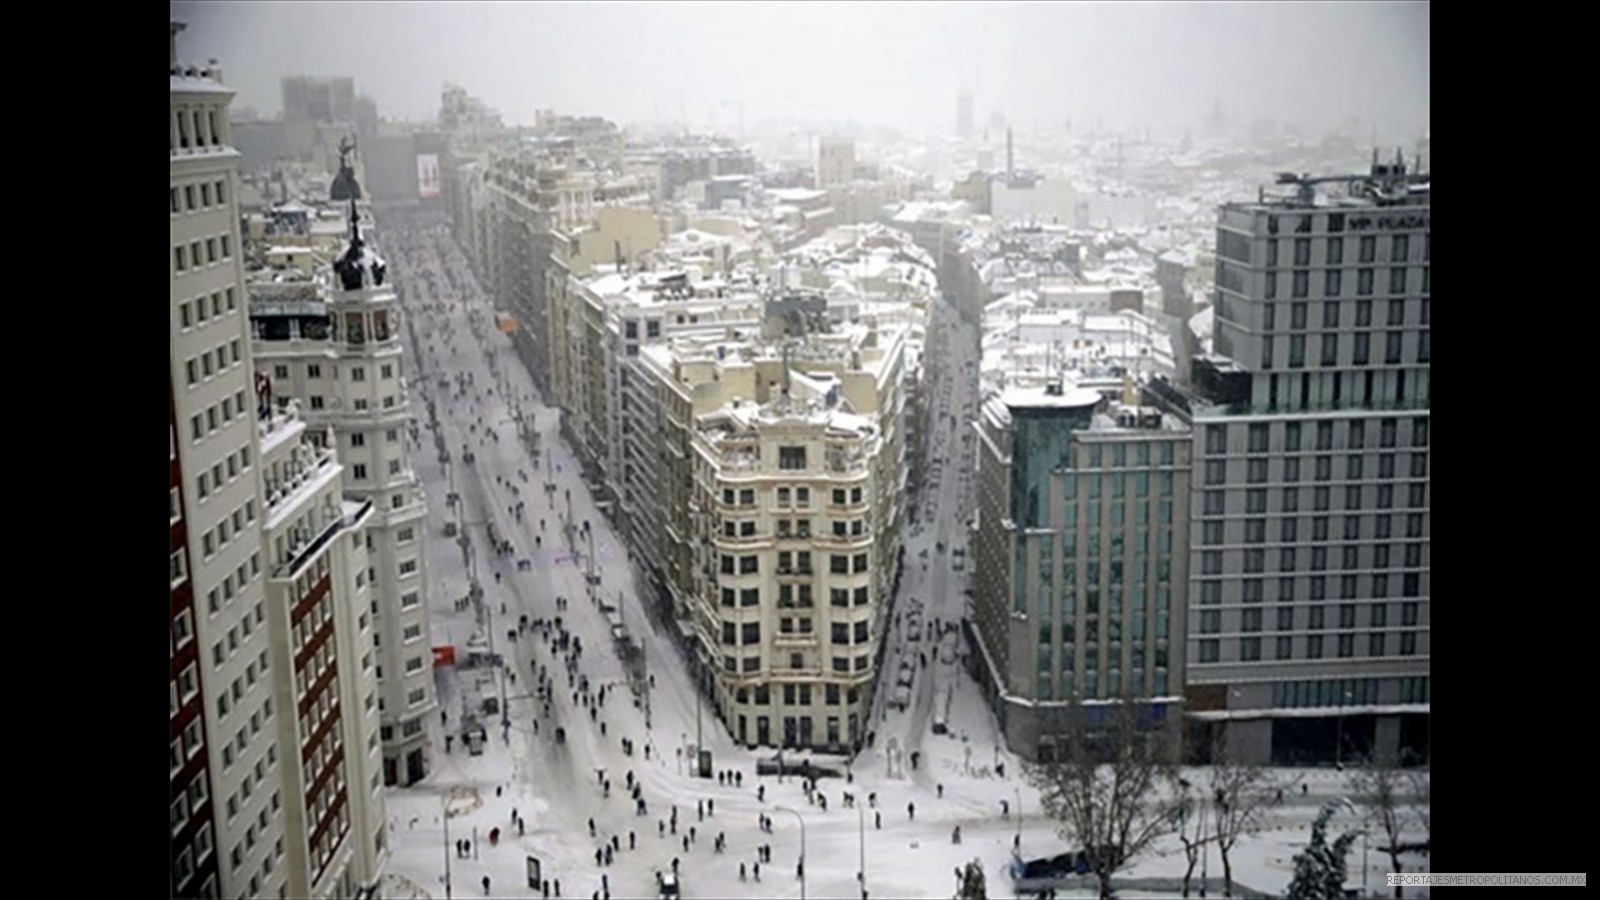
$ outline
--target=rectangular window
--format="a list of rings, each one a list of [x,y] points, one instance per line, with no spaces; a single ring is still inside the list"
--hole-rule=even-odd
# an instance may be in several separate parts
[[[779,469],[784,470],[804,470],[806,466],[806,447],[779,447]]]

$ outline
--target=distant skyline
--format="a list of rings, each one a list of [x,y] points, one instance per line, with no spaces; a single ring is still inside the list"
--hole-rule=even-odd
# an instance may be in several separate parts
[[[736,128],[742,101],[747,124],[788,117],[821,125],[849,120],[923,132],[954,133],[957,93],[971,91],[979,130],[997,109],[1024,130],[1038,122],[1171,132],[1200,125],[1218,101],[1236,121],[1269,118],[1317,130],[1357,117],[1392,137],[1417,136],[1429,129],[1429,5],[1425,3],[678,3],[401,3],[173,2],[170,18],[187,23],[178,48],[184,60],[218,59],[241,105],[270,117],[281,111],[280,79],[286,75],[350,76],[387,119],[434,119],[443,83],[455,82],[502,113],[508,123],[532,124],[537,110],[601,115],[623,122],[678,120],[682,109],[690,127]]]

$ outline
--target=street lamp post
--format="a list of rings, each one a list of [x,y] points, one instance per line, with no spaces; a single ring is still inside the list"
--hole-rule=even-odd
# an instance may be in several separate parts
[[[1368,897],[1369,869],[1369,840],[1369,829],[1363,828],[1360,832],[1363,842],[1363,862],[1362,895]],[[1341,804],[1357,817],[1362,817],[1362,813],[1349,798],[1341,798]]]
[[[1014,786],[1016,802],[1017,822],[1017,848],[1020,853],[1020,843],[1022,835],[1022,810],[1020,794],[1020,786]]]
[[[803,817],[799,811],[785,806],[774,806],[775,810],[789,813],[794,815],[799,823],[801,836],[801,848],[799,861],[801,889],[800,900],[805,900],[806,896],[805,867],[806,851],[805,824]]]
[[[445,854],[445,873],[444,877],[446,900],[450,900],[452,896],[450,855],[453,849],[449,838],[448,823],[449,816],[448,795],[441,795],[441,806],[443,814]]]
[[[1337,718],[1336,749],[1336,770],[1342,770],[1342,744],[1343,722],[1345,715],[1344,708],[1354,698],[1351,690],[1346,690],[1343,695],[1345,703],[1341,704],[1339,714]]]
[[[860,847],[858,879],[862,900],[867,900],[868,894],[865,879],[865,850],[864,807],[857,803]]]

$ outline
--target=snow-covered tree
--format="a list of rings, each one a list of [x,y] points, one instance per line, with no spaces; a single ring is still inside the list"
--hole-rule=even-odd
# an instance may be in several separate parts
[[[980,859],[974,858],[962,868],[957,870],[957,891],[955,895],[955,900],[986,900],[986,878]]]
[[[1204,817],[1200,815],[1198,803],[1187,794],[1191,783],[1180,778],[1176,791],[1181,795],[1179,820],[1177,834],[1184,851],[1186,864],[1182,885],[1182,895],[1185,899],[1190,896],[1192,877],[1199,862],[1200,853],[1203,846],[1202,840]]]
[[[1055,761],[1028,766],[1028,777],[1040,788],[1044,810],[1059,821],[1062,836],[1082,847],[1098,880],[1102,900],[1112,898],[1112,874],[1131,864],[1158,839],[1178,830],[1182,805],[1169,789],[1175,779],[1176,741],[1169,724],[1150,728],[1141,718],[1142,707],[1127,697],[1120,702],[1094,710],[1104,716],[1098,721],[1075,703],[1068,712],[1073,716]]]
[[[1429,769],[1424,768],[1408,772],[1408,781],[1411,794],[1411,807],[1415,818],[1431,841],[1430,780]]]
[[[1403,773],[1391,762],[1375,761],[1368,766],[1350,773],[1348,783],[1355,802],[1362,808],[1369,822],[1380,828],[1387,839],[1386,851],[1391,860],[1392,872],[1403,872],[1400,857],[1400,850],[1403,826],[1403,807],[1402,792],[1405,782]],[[1403,898],[1403,888],[1397,883],[1394,889],[1395,898]]]
[[[1323,806],[1312,826],[1310,841],[1306,848],[1294,857],[1294,875],[1287,893],[1288,900],[1341,900],[1348,873],[1346,858],[1357,834],[1353,832],[1342,833],[1330,846],[1327,841],[1327,829],[1337,805],[1330,803]]]
[[[1223,866],[1225,897],[1232,897],[1233,888],[1231,851],[1241,835],[1252,834],[1260,829],[1266,810],[1278,788],[1278,784],[1262,766],[1242,762],[1228,752],[1224,742],[1219,739],[1211,771],[1212,803],[1210,808],[1211,828]]]

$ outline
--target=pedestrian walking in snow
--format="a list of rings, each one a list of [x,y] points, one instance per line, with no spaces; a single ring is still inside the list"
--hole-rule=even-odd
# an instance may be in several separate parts
[[[688,835],[684,835],[682,838],[682,844],[684,852],[687,853],[689,849],[690,840]]]
[[[939,799],[942,799],[943,793],[943,787],[942,783],[936,785],[937,791],[937,795]]]
[[[707,799],[707,814],[713,816],[714,816],[714,799]]]
[[[913,801],[912,803],[908,803],[908,820],[914,821],[915,806]]]
[[[634,850],[636,847],[636,837],[634,832],[630,830],[629,834],[629,838],[630,850]]]
[[[756,882],[760,882],[760,862],[753,863],[753,877]]]
[[[881,830],[881,811],[877,811],[875,814],[875,829]]]
[[[746,881],[746,864],[741,861],[739,869],[739,878],[741,882]]]
[[[491,882],[489,876],[484,875],[482,881],[484,892],[487,897],[490,893],[490,886]]]

